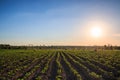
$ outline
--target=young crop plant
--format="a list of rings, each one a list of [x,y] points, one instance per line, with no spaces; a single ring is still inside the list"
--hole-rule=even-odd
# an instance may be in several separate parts
[[[42,70],[41,73],[44,74],[48,71],[49,67],[51,61],[55,55],[54,53],[52,56],[52,57],[49,58],[45,66]],[[50,57],[50,54],[49,55]]]
[[[76,80],[82,80],[82,78],[80,74],[76,71],[66,59],[66,58],[63,54],[62,52],[62,55],[63,59],[68,66],[68,67],[71,71],[73,74],[73,76],[77,77],[76,78]]]
[[[69,61],[70,62],[74,63],[72,64],[77,66],[73,66],[76,67],[77,70],[81,72],[81,74],[82,74],[88,79],[93,80],[94,78],[94,76],[88,74],[92,73],[91,72],[87,67],[75,60],[75,56],[74,58],[69,55],[71,54],[65,54]],[[98,80],[103,80],[99,78]],[[86,75],[86,73],[87,73],[87,74]],[[96,73],[95,72],[95,74],[96,74]]]
[[[35,78],[35,80],[42,80],[41,76],[37,76],[39,77]]]
[[[25,49],[27,50],[21,49],[9,49],[0,50],[0,80],[120,80],[120,50],[102,50],[104,51],[99,50],[96,52],[92,50],[84,49],[76,50],[78,49],[54,49],[54,46],[53,49]]]
[[[59,60],[60,56],[60,55],[58,51],[56,61],[57,69],[57,73],[56,80],[62,80],[62,75],[61,77],[62,71],[62,67]]]

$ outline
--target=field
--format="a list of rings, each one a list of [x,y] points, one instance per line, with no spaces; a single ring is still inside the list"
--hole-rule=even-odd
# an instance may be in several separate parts
[[[38,49],[40,50],[30,49],[26,50],[20,49],[16,50],[14,49],[8,50],[3,49],[1,50],[0,51],[0,80],[120,80],[120,51],[118,50],[102,50],[98,51],[86,50],[69,50],[51,49]]]

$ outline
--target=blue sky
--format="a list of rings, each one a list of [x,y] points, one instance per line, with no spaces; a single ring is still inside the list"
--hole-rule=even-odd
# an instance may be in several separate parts
[[[0,43],[3,43],[15,45],[25,45],[29,44],[40,45],[46,44],[44,45],[92,45],[97,44],[95,45],[103,44],[107,44],[109,43],[115,45],[120,45],[119,40],[120,42],[120,22],[119,24],[120,18],[120,1],[118,0],[1,0],[0,3]],[[106,25],[103,29],[105,32],[104,38],[102,38],[98,40],[91,37],[90,37],[89,33],[88,33],[92,23],[94,24],[98,23],[98,25],[104,24]]]

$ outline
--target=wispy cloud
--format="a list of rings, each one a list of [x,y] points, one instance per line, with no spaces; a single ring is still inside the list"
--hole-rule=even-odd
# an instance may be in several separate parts
[[[114,37],[120,37],[120,33],[116,34],[113,34]]]

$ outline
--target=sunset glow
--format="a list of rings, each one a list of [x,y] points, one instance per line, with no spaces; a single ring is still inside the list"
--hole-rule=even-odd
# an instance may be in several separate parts
[[[91,30],[91,33],[92,37],[96,37],[97,38],[102,36],[102,29],[101,28],[96,26],[97,27],[93,27]]]

